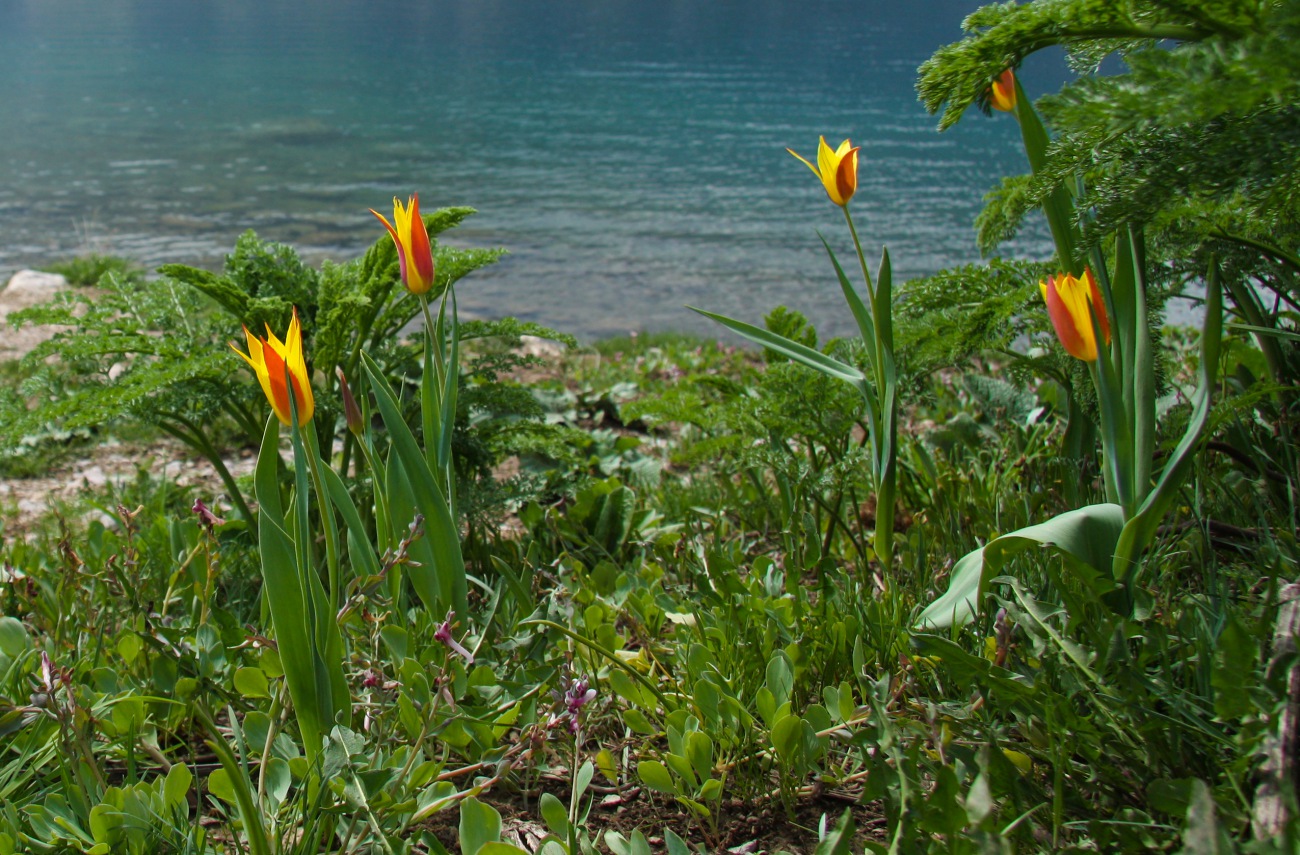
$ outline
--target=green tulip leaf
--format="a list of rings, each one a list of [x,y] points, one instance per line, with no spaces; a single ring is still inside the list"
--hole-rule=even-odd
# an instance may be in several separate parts
[[[861,371],[814,349],[764,329],[714,313],[688,306],[692,310],[715,321],[754,343],[764,346],[826,375],[844,380],[858,386],[864,384],[866,379]]]
[[[401,409],[379,367],[367,354],[362,353],[362,363],[377,405],[392,442],[394,453],[389,465],[389,489],[394,490],[393,475],[404,478],[415,506],[424,517],[425,537],[418,541],[426,544],[433,559],[433,567],[409,568],[419,596],[427,608],[437,615],[451,607],[461,614],[467,614],[467,580],[461,551],[459,530],[448,503],[414,437],[402,416]],[[399,505],[389,497],[394,527],[410,522],[399,519]]]
[[[1107,503],[1089,506],[1065,513],[1043,523],[1023,528],[998,537],[960,559],[953,568],[948,590],[925,609],[917,619],[917,627],[925,629],[940,629],[969,623],[978,614],[980,601],[988,583],[1011,558],[1034,547],[1047,547],[1066,558],[1067,563],[1077,562],[1097,573],[1103,573],[1111,565],[1124,523],[1122,510],[1119,505]]]

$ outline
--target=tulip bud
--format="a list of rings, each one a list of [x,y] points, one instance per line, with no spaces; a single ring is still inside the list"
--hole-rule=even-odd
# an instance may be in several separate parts
[[[809,167],[822,182],[825,190],[833,203],[842,207],[846,206],[856,191],[859,147],[852,147],[849,140],[845,139],[837,149],[832,150],[826,142],[824,136],[819,138],[818,162],[816,166],[792,150],[786,150]]]
[[[292,409],[296,405],[299,427],[305,425],[314,415],[314,401],[304,355],[301,328],[295,307],[289,329],[283,342],[266,326],[267,338],[256,337],[245,327],[248,353],[240,352],[234,343],[230,345],[253,369],[274,412],[283,424],[290,425],[292,421]]]
[[[341,394],[343,401],[345,420],[349,431],[360,438],[364,431],[364,420],[359,406],[351,391],[342,368],[336,366],[336,372],[340,385]]]
[[[1005,112],[1013,111],[1016,106],[1016,89],[1015,76],[1012,68],[1007,68],[989,86],[989,103],[995,109]]]
[[[416,295],[423,295],[433,288],[435,276],[435,264],[427,231],[419,212],[418,194],[413,194],[405,207],[395,196],[393,200],[394,210],[392,223],[371,208],[371,213],[382,222],[394,241],[398,254],[401,278],[407,290]]]
[[[1095,313],[1097,329],[1107,345],[1110,341],[1110,330],[1105,305],[1095,280],[1089,269],[1085,269],[1083,276],[1075,277],[1067,273],[1040,282],[1040,289],[1059,340],[1070,355],[1090,363],[1098,358],[1098,347],[1092,319]]]

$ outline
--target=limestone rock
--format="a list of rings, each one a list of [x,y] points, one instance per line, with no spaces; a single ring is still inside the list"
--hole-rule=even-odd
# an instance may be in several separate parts
[[[18,358],[54,333],[54,328],[25,326],[20,330],[11,329],[7,318],[10,313],[49,301],[60,291],[70,287],[63,275],[30,270],[20,270],[14,274],[4,288],[0,290],[0,360]]]

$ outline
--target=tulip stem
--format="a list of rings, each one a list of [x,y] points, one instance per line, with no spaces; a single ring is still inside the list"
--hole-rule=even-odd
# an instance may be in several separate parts
[[[874,320],[877,314],[875,305],[876,297],[873,281],[868,268],[856,228],[846,203],[842,208],[847,223],[851,233],[857,255],[866,285],[866,291],[868,298],[868,305]]]
[[[322,524],[325,529],[325,542],[329,584],[328,598],[330,609],[337,609],[339,601],[339,558],[337,552],[337,532],[333,515],[333,506],[326,491],[319,471],[320,461],[319,445],[313,424],[311,429],[300,431],[305,440],[305,457],[308,465],[308,469],[317,497]]]
[[[440,474],[437,464],[437,447],[441,443],[435,427],[440,423],[435,421],[435,389],[441,390],[441,373],[434,365],[436,355],[439,368],[441,364],[440,350],[435,351],[435,333],[439,332],[432,320],[426,296],[421,293],[418,298],[424,320],[424,331],[425,351],[423,363],[424,378],[421,387],[422,397],[421,408],[425,450],[425,455],[430,469],[441,484]],[[434,371],[432,383],[428,375]]]
[[[872,462],[877,494],[876,522],[873,543],[878,560],[885,571],[892,569],[896,484],[897,474],[896,459],[897,410],[893,356],[890,272],[887,253],[883,255],[878,286],[871,276],[857,231],[847,204],[841,206],[852,237],[864,280],[871,327],[870,356],[874,387],[879,404],[878,408],[869,408],[869,417],[872,421]],[[864,388],[863,395],[870,401],[868,393]]]

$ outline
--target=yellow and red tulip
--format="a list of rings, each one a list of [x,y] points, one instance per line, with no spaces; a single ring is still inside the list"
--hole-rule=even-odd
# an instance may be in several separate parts
[[[405,206],[394,196],[393,223],[371,208],[371,213],[382,222],[392,237],[397,249],[402,281],[408,291],[416,295],[423,295],[433,287],[435,276],[435,266],[430,241],[418,207],[418,194],[413,194]]]
[[[297,408],[298,425],[303,427],[314,415],[314,400],[304,356],[301,329],[295,307],[292,320],[284,341],[277,338],[268,325],[266,339],[255,336],[244,327],[249,353],[240,352],[232,341],[231,347],[252,367],[275,414],[284,425],[292,424],[290,388]]]
[[[1066,273],[1040,282],[1040,289],[1059,340],[1069,354],[1084,361],[1093,362],[1098,358],[1098,348],[1092,317],[1095,313],[1097,330],[1106,344],[1110,343],[1110,329],[1104,302],[1094,278],[1088,268],[1080,278]]]
[[[989,104],[995,109],[1006,112],[1014,111],[1016,104],[1016,89],[1015,76],[1012,68],[1007,68],[989,86]]]
[[[847,205],[857,188],[857,176],[859,147],[852,147],[849,140],[845,139],[837,149],[832,150],[826,142],[824,136],[819,138],[817,165],[813,164],[790,148],[786,150],[809,167],[820,179],[830,199],[833,203],[842,207]]]

